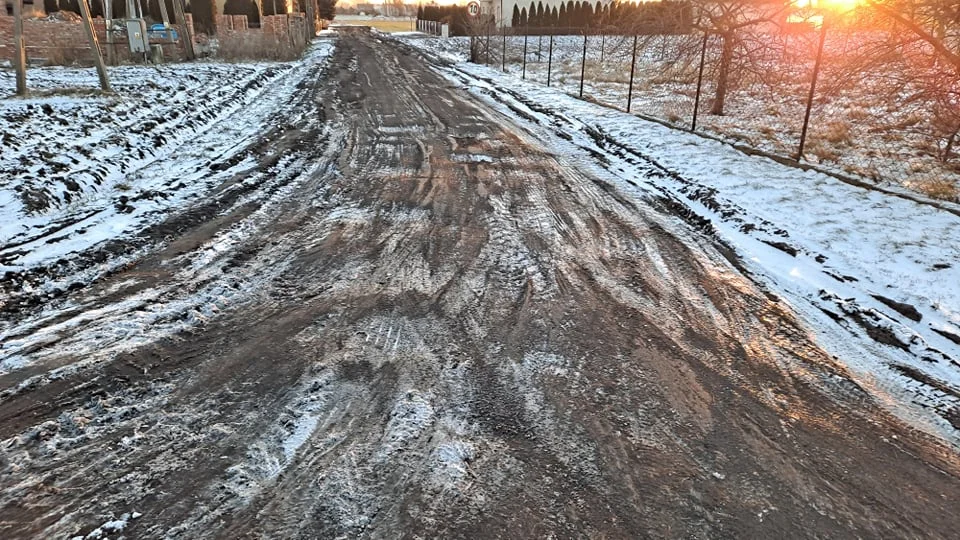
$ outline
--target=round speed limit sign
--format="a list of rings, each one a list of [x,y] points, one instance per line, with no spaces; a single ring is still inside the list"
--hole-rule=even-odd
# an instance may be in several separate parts
[[[467,12],[470,17],[478,17],[481,12],[481,8],[480,3],[474,0],[467,4]]]

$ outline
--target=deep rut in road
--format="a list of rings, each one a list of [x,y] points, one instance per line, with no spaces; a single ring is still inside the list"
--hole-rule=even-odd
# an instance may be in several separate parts
[[[5,376],[1,407],[3,481],[0,533],[7,537],[63,537],[117,529],[130,537],[317,538],[354,537],[747,537],[794,536],[949,537],[956,531],[960,465],[955,450],[904,426],[875,404],[809,337],[787,310],[735,272],[706,241],[675,219],[620,198],[446,82],[418,57],[361,31],[342,34],[326,78],[315,80],[301,105],[326,122],[323,130],[304,129],[272,148],[303,152],[313,170],[272,205],[261,207],[249,238],[227,248],[227,262],[205,277],[213,285],[243,280],[254,285],[248,295],[205,321],[159,341],[87,355],[75,353],[85,333],[51,347],[28,379],[16,371]],[[201,263],[184,257],[225,225],[214,219],[187,227],[164,250],[109,278],[99,310],[122,304],[131,290],[181,286],[176,269]],[[84,367],[43,378],[43,370],[75,363]]]

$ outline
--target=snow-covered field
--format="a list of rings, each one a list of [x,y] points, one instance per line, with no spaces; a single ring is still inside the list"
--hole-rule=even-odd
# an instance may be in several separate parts
[[[852,186],[827,175],[782,165],[767,158],[748,156],[728,145],[571,97],[559,89],[522,81],[497,69],[459,62],[444,70],[448,77],[518,121],[578,167],[585,168],[637,198],[664,205],[735,252],[745,266],[743,270],[783,299],[807,321],[822,344],[852,370],[860,383],[885,400],[898,413],[958,442],[954,428],[960,428],[960,247],[953,240],[960,236],[960,205],[942,204],[944,208],[916,200]],[[405,38],[405,42],[436,53],[436,40]]]
[[[212,64],[199,63],[155,67],[125,66],[109,70],[117,96],[102,97],[94,93],[97,79],[92,69],[50,68],[29,70],[29,85],[35,95],[24,99],[5,99],[0,104],[5,149],[0,158],[0,270],[18,270],[43,263],[121,233],[141,227],[143,217],[195,195],[206,186],[202,182],[223,180],[209,173],[219,157],[244,142],[243,138],[264,120],[254,109],[242,125],[232,122],[210,131],[218,122],[257,100],[268,85],[291,68],[285,64]],[[185,142],[203,137],[208,141],[204,154],[187,157],[177,152]],[[0,94],[12,94],[14,82],[11,71],[0,72]]]
[[[910,90],[903,89],[903,99],[893,106],[887,92],[872,88],[867,81],[837,89],[841,78],[825,67],[811,114],[810,128],[804,153],[806,161],[836,172],[858,176],[885,185],[896,185],[958,202],[960,173],[955,165],[945,165],[936,158],[944,142],[931,134],[932,113],[919,102],[905,99]],[[705,114],[714,87],[708,67],[717,60],[709,54],[697,130],[742,145],[792,158],[797,154],[811,67],[792,63],[776,67],[776,83],[750,85],[735,89],[728,97],[724,117]],[[688,129],[691,124],[696,85],[696,65],[683,65],[673,61],[671,50],[676,45],[658,38],[639,45],[631,110]],[[583,98],[621,109],[626,109],[632,40],[622,36],[588,37]],[[579,94],[583,38],[579,36],[555,36],[550,85],[574,96]],[[527,40],[526,79],[547,84],[549,36],[530,36]],[[434,39],[422,44],[450,59],[466,60],[469,53],[469,38]],[[522,78],[523,36],[507,36],[507,72]],[[827,42],[828,57],[842,58],[848,39],[844,36]],[[494,67],[500,68],[499,52],[503,42],[498,36],[492,40]],[[796,49],[813,46],[798,36]]]
[[[31,97],[0,100],[0,123],[3,127],[3,151],[0,155],[0,274],[8,272],[9,286],[29,289],[66,287],[41,270],[69,266],[71,256],[110,240],[136,234],[176,209],[199,199],[205,191],[231,177],[252,158],[241,151],[271,125],[271,115],[296,89],[299,71],[329,54],[333,47],[325,42],[314,48],[306,62],[246,64],[222,63],[173,64],[159,67],[125,66],[109,69],[116,96],[99,96],[95,71],[82,68],[33,68],[27,73]],[[14,82],[11,71],[0,71],[0,95],[12,95]],[[106,261],[98,273],[123,263],[122,256]],[[56,274],[71,274],[66,267]]]
[[[233,283],[219,283],[215,279],[230,262],[226,255],[255,233],[261,215],[289,194],[297,179],[310,173],[316,164],[299,162],[299,155],[264,156],[258,145],[272,140],[271,132],[283,133],[305,113],[294,109],[305,77],[317,73],[333,50],[333,41],[319,41],[299,62],[263,64],[194,63],[157,67],[128,66],[110,69],[116,96],[103,97],[76,87],[96,88],[93,70],[53,68],[29,70],[31,97],[0,100],[0,119],[9,142],[0,158],[0,312],[15,314],[0,323],[0,374],[25,365],[24,354],[41,345],[66,339],[52,353],[88,355],[112,344],[135,345],[198,323],[255,290],[267,274],[260,269]],[[182,258],[186,259],[177,285],[143,291],[125,301],[93,309],[83,303],[95,300],[60,301],[67,291],[81,289],[163,245],[174,232],[160,225],[165,219],[190,207],[205,214],[225,215],[257,199],[260,209]],[[2,93],[12,93],[12,77],[2,72]],[[97,314],[95,328],[82,334],[77,327],[90,324],[90,313]],[[16,316],[22,309],[43,307],[34,317]],[[186,214],[178,228],[195,219]],[[302,125],[318,124],[315,117]]]

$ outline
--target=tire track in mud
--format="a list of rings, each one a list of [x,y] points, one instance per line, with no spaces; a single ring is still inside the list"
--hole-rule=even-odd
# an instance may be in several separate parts
[[[447,84],[420,59],[370,33],[342,33],[327,78],[313,83],[313,99],[330,123],[331,166],[318,168],[276,203],[241,247],[226,251],[240,265],[212,281],[227,281],[237,272],[263,275],[248,299],[168,338],[112,353],[87,369],[0,398],[2,483],[0,531],[8,537],[84,535],[127,513],[124,534],[140,537],[296,538],[301,537],[693,537],[842,536],[950,537],[956,523],[951,506],[960,489],[955,451],[908,429],[874,405],[814,343],[786,311],[653,210],[625,204],[584,173],[569,168],[505,119]],[[156,275],[138,287],[156,288],[176,279]],[[197,229],[186,229],[171,242],[189,246]],[[109,298],[117,304],[130,295],[121,285]],[[110,278],[121,284],[138,270],[133,267]],[[310,135],[295,141],[309,149]]]

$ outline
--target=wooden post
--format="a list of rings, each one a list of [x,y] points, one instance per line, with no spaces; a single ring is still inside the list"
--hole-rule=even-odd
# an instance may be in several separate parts
[[[177,19],[181,25],[182,33],[181,39],[184,41],[185,49],[187,60],[194,60],[196,57],[193,45],[193,36],[185,16],[185,9],[183,0],[173,0],[174,9]]]
[[[98,75],[102,92],[107,93],[112,93],[112,89],[110,85],[108,76],[99,46],[97,37],[93,25],[88,4],[88,0],[79,0],[79,4],[85,32],[89,42],[94,62]]]
[[[16,72],[16,95],[25,96],[27,91],[26,82],[26,61],[22,27],[22,0],[13,0],[14,32],[14,61]]]

